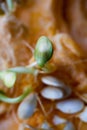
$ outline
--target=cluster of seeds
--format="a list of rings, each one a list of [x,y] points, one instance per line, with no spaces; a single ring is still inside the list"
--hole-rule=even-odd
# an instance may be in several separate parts
[[[19,119],[25,120],[26,119],[30,118],[35,112],[38,106],[37,104],[39,103],[44,114],[45,107],[42,103],[40,99],[40,97],[46,100],[50,101],[55,102],[55,104],[52,111],[55,109],[59,111],[61,111],[61,113],[68,114],[75,114],[76,118],[77,117],[84,122],[87,122],[87,108],[83,109],[85,106],[84,102],[81,100],[77,98],[70,98],[70,96],[72,93],[72,89],[68,86],[66,85],[55,77],[52,76],[51,71],[46,71],[49,70],[50,63],[48,62],[52,56],[53,52],[53,49],[51,41],[47,38],[48,37],[43,36],[38,40],[34,53],[34,57],[36,61],[32,64],[24,67],[19,66],[14,68],[10,68],[6,70],[2,71],[0,71],[0,78],[3,82],[6,87],[10,88],[14,86],[17,77],[17,73],[28,74],[38,75],[40,73],[44,74],[43,73],[47,74],[48,72],[51,74],[48,76],[41,76],[40,80],[44,86],[38,94],[37,93],[35,90],[32,90],[32,86],[31,85],[31,89],[26,90],[23,94],[18,97],[14,98],[13,99],[6,96],[5,93],[1,92],[0,93],[0,101],[6,102],[9,103],[16,103],[21,102],[18,107],[17,114]],[[54,126],[60,125],[61,124],[65,124],[64,130],[75,130],[73,123],[64,118],[60,117],[60,116],[55,114],[52,119],[52,122]],[[34,128],[31,126],[26,124],[22,125],[25,127],[23,128],[28,128],[32,130],[54,130],[54,129],[47,120],[42,124],[43,125],[39,128]],[[82,110],[84,109],[84,111]],[[78,114],[79,113],[81,114]]]
[[[75,116],[80,118],[83,122],[87,122],[87,115],[86,117],[87,108],[83,111],[81,110],[83,110],[85,105],[84,102],[77,98],[70,98],[70,96],[72,93],[72,92],[71,88],[65,85],[60,81],[58,79],[51,76],[43,76],[41,79],[41,80],[45,87],[40,91],[40,95],[46,100],[48,100],[54,102],[55,100],[55,106],[54,110],[55,109],[62,112],[62,113],[67,114],[74,114]],[[38,100],[38,96],[36,92],[32,92],[32,94],[28,95],[22,102],[19,106],[18,109],[18,117],[21,119],[27,119],[32,116],[35,112],[37,107]],[[75,130],[75,127],[73,123],[69,121],[65,118],[63,118],[58,115],[54,115],[52,119],[52,122],[54,126],[60,125],[61,124],[65,124],[64,130]],[[46,123],[46,127],[44,123],[42,126],[45,126],[38,129],[34,128],[29,125],[26,125],[24,126],[32,130],[55,130],[52,128],[51,127],[48,122],[44,122]],[[77,113],[81,112],[80,113],[80,114]],[[43,107],[45,107],[44,105]]]

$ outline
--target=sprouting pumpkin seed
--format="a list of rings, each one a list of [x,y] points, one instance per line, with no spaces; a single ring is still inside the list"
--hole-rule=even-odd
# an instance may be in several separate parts
[[[53,52],[52,42],[45,36],[41,36],[38,40],[36,44],[35,50],[34,53],[35,60],[36,60],[38,65],[41,67],[43,67],[46,63],[47,61],[48,63],[48,59],[49,61],[52,56]]]
[[[15,72],[1,71],[0,74],[0,78],[4,83],[6,87],[10,88],[14,86],[16,79],[16,73]]]

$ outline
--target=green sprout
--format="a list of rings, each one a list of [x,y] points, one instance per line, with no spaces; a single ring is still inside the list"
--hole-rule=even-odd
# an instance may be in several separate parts
[[[37,75],[38,74],[38,70],[36,68],[32,67],[24,67],[20,66],[18,67],[10,68],[5,71],[0,71],[0,78],[3,82],[5,86],[9,88],[13,87],[16,81],[17,74],[32,74]]]
[[[51,58],[53,53],[53,49],[51,41],[45,36],[41,36],[38,40],[35,48],[34,55],[36,61],[39,66],[42,67],[48,62],[49,59],[50,61],[50,57]]]
[[[9,13],[10,11],[11,13],[14,9],[14,4],[13,0],[6,0],[7,5]]]
[[[38,73],[38,70],[36,68],[32,67],[24,67],[21,66],[17,67],[8,69],[9,72],[21,73],[24,74],[22,73],[26,74],[30,73],[28,74],[34,74]]]
[[[10,88],[13,87],[16,81],[17,73],[20,74],[30,74],[37,75],[39,71],[35,68],[33,67],[24,67],[20,66],[18,67],[10,68],[5,71],[0,71],[0,79],[2,80],[6,87]]]
[[[0,15],[7,14],[8,13],[9,14],[13,12],[15,8],[15,4],[14,0],[3,0],[5,1],[0,1]]]
[[[4,83],[6,87],[10,88],[14,86],[16,79],[16,73],[15,72],[1,71],[0,74],[0,78]]]
[[[49,73],[53,71],[51,70],[53,70],[51,65],[50,64],[46,64],[50,59],[51,58],[53,53],[53,49],[51,41],[45,36],[42,36],[42,38],[41,36],[37,42],[35,49],[34,54],[36,61],[36,65],[38,64],[41,68],[42,66],[42,71],[47,72],[45,73],[49,72]],[[39,69],[38,69],[34,66],[31,67],[27,66],[21,67],[23,66],[17,66],[19,67],[9,68],[8,69],[4,71],[0,71],[0,79],[2,80],[6,87],[10,88],[13,87],[16,81],[17,73],[20,74],[31,74],[36,75],[40,72]]]
[[[32,92],[32,89],[30,88],[28,89],[24,92],[24,93],[17,97],[13,98],[8,97],[2,92],[0,92],[0,101],[3,101],[4,102],[13,104],[21,102],[28,94]]]
[[[49,73],[53,71],[53,65],[52,65],[48,62],[51,58],[53,53],[53,49],[51,41],[45,36],[42,36],[42,38],[41,36],[37,42],[34,53],[35,60],[36,58],[35,64],[34,66],[30,65],[26,66],[22,67],[24,66],[18,66],[13,68],[9,68],[5,70],[1,71],[0,72],[0,78],[3,82],[7,88],[9,88],[13,87],[16,81],[17,75],[18,74],[29,74],[38,75],[36,74],[40,73],[39,67],[38,69],[37,66],[38,64],[41,68],[40,69],[42,68],[42,71],[46,72],[44,73]],[[5,93],[1,92],[0,93],[0,101],[2,101],[8,103],[17,103],[22,101],[31,91],[31,89],[29,89],[26,91],[21,95],[15,98],[11,98],[6,96]]]

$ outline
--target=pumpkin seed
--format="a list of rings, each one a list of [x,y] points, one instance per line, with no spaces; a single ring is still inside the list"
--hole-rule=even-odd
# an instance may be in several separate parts
[[[48,86],[49,87],[47,87],[43,89],[42,88],[41,94],[44,98],[52,100],[55,100],[63,98],[64,94],[62,90],[60,88],[56,88]]]
[[[21,119],[26,119],[32,116],[35,111],[37,104],[37,100],[36,95],[37,94],[33,93],[31,94],[25,98],[19,106],[18,109],[17,114],[18,112],[18,117]]]
[[[64,86],[64,84],[56,78],[52,76],[45,76],[41,78],[41,80],[44,84],[53,86],[58,87]]]
[[[55,107],[64,113],[69,114],[73,114],[79,112],[84,108],[84,104],[81,100],[77,99],[68,99],[57,103],[56,105],[57,106]]]

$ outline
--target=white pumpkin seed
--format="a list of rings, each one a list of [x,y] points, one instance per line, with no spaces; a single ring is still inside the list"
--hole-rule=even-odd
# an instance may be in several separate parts
[[[65,91],[64,98],[68,97],[68,95],[69,97],[72,92],[71,88],[67,86],[56,78],[51,76],[43,76],[45,77],[41,77],[43,78],[41,79],[44,84],[52,86],[61,88]]]
[[[55,115],[53,118],[53,122],[55,126],[56,125],[62,124],[67,122],[67,120],[58,116]]]
[[[42,88],[41,94],[44,98],[52,100],[55,100],[63,98],[64,94],[62,90],[58,88],[50,87],[49,86],[47,87],[43,89]]]
[[[68,99],[57,103],[56,106],[56,108],[63,112],[64,113],[68,114],[72,114],[76,113],[80,111],[84,108],[84,104],[81,100],[77,99]]]
[[[65,127],[64,130],[76,130],[74,124],[71,122],[67,122]]]
[[[86,107],[83,112],[81,112],[78,116],[80,119],[82,121],[86,123],[87,123],[87,107]]]
[[[58,87],[60,87],[64,85],[63,83],[56,78],[51,76],[45,76],[41,78],[41,80],[44,84],[53,86]]]
[[[37,94],[33,93],[31,94],[25,98],[19,106],[18,109],[17,114],[18,112],[18,117],[21,119],[26,119],[32,116],[35,111],[37,103],[37,100],[36,95]]]

